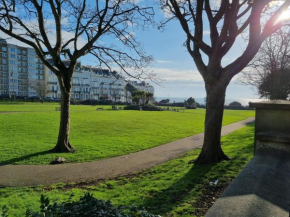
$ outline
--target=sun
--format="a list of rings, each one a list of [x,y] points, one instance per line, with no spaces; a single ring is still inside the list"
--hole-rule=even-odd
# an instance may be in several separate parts
[[[278,21],[285,20],[290,20],[290,11],[288,10],[286,11],[285,11],[279,16]]]

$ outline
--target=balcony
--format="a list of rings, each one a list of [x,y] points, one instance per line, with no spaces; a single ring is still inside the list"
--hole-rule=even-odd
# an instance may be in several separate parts
[[[54,82],[50,81],[46,83],[49,84],[57,85],[57,82]]]

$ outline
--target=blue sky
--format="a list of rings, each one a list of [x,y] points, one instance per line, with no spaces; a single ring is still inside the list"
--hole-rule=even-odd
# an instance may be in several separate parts
[[[154,64],[152,66],[152,70],[166,80],[159,85],[153,84],[155,88],[155,94],[158,98],[163,97],[179,97],[183,98],[191,96],[195,98],[204,98],[206,95],[202,78],[197,70],[194,62],[183,45],[185,39],[185,35],[178,21],[171,21],[162,32],[155,27],[153,27],[146,31],[136,31],[135,34],[138,39],[142,42],[147,53],[153,55],[155,60]],[[248,99],[259,98],[249,86],[244,86],[236,84],[234,79],[228,88],[226,98],[245,101]],[[226,65],[231,62],[241,54],[245,45],[242,38],[238,38],[237,42],[231,51],[224,57],[223,65]],[[159,8],[155,8],[156,17],[155,18],[157,21],[163,18],[163,14]],[[205,25],[205,42],[209,38],[208,27]]]
[[[157,29],[157,27],[152,27],[144,31],[142,30],[135,30],[134,34],[143,45],[147,53],[148,54],[153,56],[155,61],[151,66],[152,71],[165,81],[159,85],[150,82],[155,88],[155,95],[158,99],[167,97],[172,98],[185,98],[189,97],[200,98],[204,98],[206,95],[202,78],[196,68],[194,62],[183,45],[185,39],[185,35],[178,21],[170,21],[163,31]],[[251,87],[236,84],[235,77],[227,89],[226,99],[242,101],[244,105],[251,99],[259,99]],[[241,55],[246,44],[243,41],[242,37],[238,37],[234,46],[233,47],[223,60],[223,65],[227,65]],[[157,5],[155,5],[155,20],[157,22],[164,18],[164,15]],[[94,58],[87,56],[81,59],[83,64],[94,65]],[[209,33],[207,23],[205,23],[204,30],[204,40],[209,42]],[[140,4],[151,4],[153,1],[138,0]],[[23,46],[23,43],[18,43],[14,40],[8,41]],[[111,38],[107,41],[103,43],[110,43],[115,40]],[[71,37],[70,33],[66,32],[64,36]]]

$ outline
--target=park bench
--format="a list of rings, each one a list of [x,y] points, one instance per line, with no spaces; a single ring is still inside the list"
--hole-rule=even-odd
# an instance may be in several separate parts
[[[97,108],[96,111],[102,111],[104,109],[102,108]]]

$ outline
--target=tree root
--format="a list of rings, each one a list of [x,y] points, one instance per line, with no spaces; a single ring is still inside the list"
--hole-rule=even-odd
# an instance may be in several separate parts
[[[201,165],[205,164],[218,163],[225,160],[227,161],[231,159],[226,155],[225,156],[224,152],[220,149],[219,153],[207,153],[203,151],[200,154],[197,159],[189,161],[188,164],[192,164]]]
[[[55,147],[51,150],[51,152],[56,153],[71,153],[75,152],[75,151],[74,147],[69,143],[71,142],[64,143],[60,143],[58,142]]]

